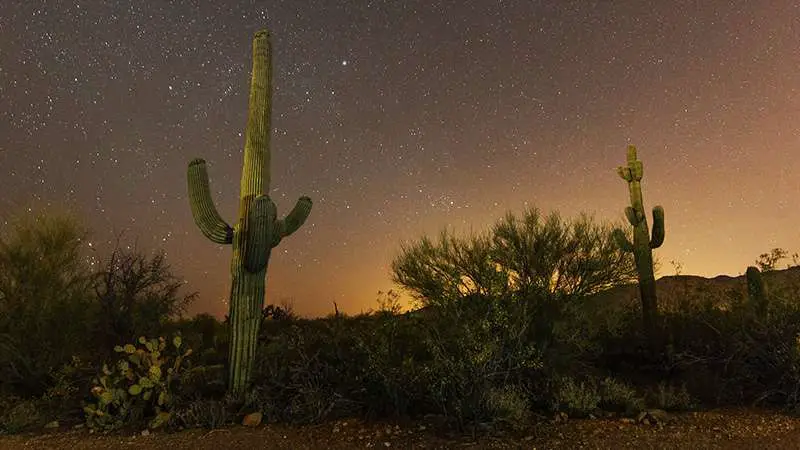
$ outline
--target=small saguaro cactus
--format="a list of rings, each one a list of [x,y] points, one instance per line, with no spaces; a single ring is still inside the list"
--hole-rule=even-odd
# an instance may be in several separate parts
[[[233,250],[231,268],[232,280],[229,309],[230,329],[228,389],[235,396],[240,397],[249,382],[255,357],[257,340],[265,296],[266,275],[271,249],[278,245],[283,238],[295,232],[306,221],[312,206],[310,198],[304,196],[299,199],[291,212],[283,220],[277,219],[277,208],[268,195],[270,180],[271,64],[271,45],[268,30],[261,30],[256,33],[253,40],[253,63],[241,185],[238,222],[232,227],[225,222],[217,211],[211,198],[205,160],[193,159],[188,165],[188,187],[190,204],[195,222],[206,237],[216,244],[232,244]]]
[[[616,172],[628,183],[631,205],[624,210],[629,223],[634,227],[633,244],[628,240],[622,230],[617,229],[613,230],[613,236],[619,247],[624,251],[633,253],[638,276],[642,307],[644,328],[647,333],[652,333],[658,312],[657,303],[655,277],[653,267],[652,249],[660,247],[664,239],[664,209],[660,206],[655,206],[652,211],[653,217],[653,230],[651,239],[643,204],[641,189],[641,181],[643,174],[643,167],[642,162],[638,160],[635,146],[629,145],[627,151],[627,165],[618,167]]]
[[[756,316],[761,319],[766,318],[768,308],[767,289],[759,269],[753,266],[749,266],[746,271],[747,288],[749,304]]]

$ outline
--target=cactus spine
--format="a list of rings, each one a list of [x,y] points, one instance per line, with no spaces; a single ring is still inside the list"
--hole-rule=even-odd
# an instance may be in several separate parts
[[[627,151],[627,165],[618,167],[617,174],[628,183],[631,205],[624,210],[630,224],[634,227],[633,243],[629,242],[623,231],[618,229],[613,231],[613,236],[622,251],[633,252],[638,275],[645,331],[652,336],[658,311],[657,305],[656,286],[653,266],[652,249],[660,247],[664,239],[664,209],[660,206],[655,206],[652,211],[653,217],[653,230],[651,239],[643,204],[641,189],[641,181],[643,174],[643,167],[642,162],[637,160],[636,150],[635,146],[629,145]]]
[[[266,275],[271,249],[279,244],[281,239],[295,232],[306,221],[312,206],[311,199],[303,195],[283,221],[277,218],[277,208],[268,195],[270,180],[271,62],[271,45],[268,30],[259,30],[253,38],[253,62],[240,197],[238,221],[233,228],[223,220],[217,211],[211,198],[205,160],[193,159],[188,165],[188,187],[190,204],[195,223],[209,240],[218,244],[233,244],[233,253],[231,267],[232,280],[229,309],[231,335],[228,360],[228,389],[234,396],[240,396],[250,381],[265,294]]]
[[[746,278],[749,303],[757,318],[761,319],[765,319],[767,315],[768,304],[766,287],[759,269],[753,266],[749,266],[746,271]]]

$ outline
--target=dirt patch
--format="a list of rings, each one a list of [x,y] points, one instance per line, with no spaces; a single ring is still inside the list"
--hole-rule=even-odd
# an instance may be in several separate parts
[[[215,450],[231,448],[244,449],[344,449],[367,448],[440,449],[452,448],[467,449],[688,449],[800,449],[800,418],[768,410],[736,408],[670,415],[666,423],[656,425],[637,423],[628,419],[569,420],[565,422],[538,421],[521,433],[495,433],[474,438],[436,430],[422,420],[404,421],[365,422],[360,420],[342,420],[311,426],[292,426],[269,424],[251,428],[239,426],[213,430],[189,430],[176,433],[155,432],[146,436],[130,433],[105,436],[90,434],[85,430],[59,430],[43,433],[0,437],[0,449],[34,449],[104,450],[111,448],[138,449],[184,449]]]

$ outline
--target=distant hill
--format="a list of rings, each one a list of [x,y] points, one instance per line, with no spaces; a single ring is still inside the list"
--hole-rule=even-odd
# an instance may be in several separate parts
[[[656,287],[660,312],[675,311],[684,302],[693,305],[709,304],[726,310],[730,305],[731,296],[740,295],[744,298],[748,297],[745,275],[733,277],[725,275],[709,278],[693,275],[675,275],[662,277],[656,280]],[[761,273],[770,295],[777,295],[788,300],[795,299],[800,302],[800,265],[789,269],[769,271]],[[612,288],[587,298],[586,302],[599,309],[616,308],[631,308],[640,304],[638,288],[638,284],[633,283]],[[424,307],[413,312],[424,313],[431,307]]]
[[[709,278],[693,275],[675,275],[660,277],[656,282],[656,288],[660,312],[678,309],[683,301],[693,305],[699,305],[707,302],[714,306],[725,309],[730,306],[731,296],[739,295],[743,298],[747,298],[747,290],[746,279],[744,275],[733,277],[725,275],[720,275],[713,278]],[[800,300],[800,266],[782,270],[767,271],[762,273],[769,295],[778,295],[783,298]],[[609,301],[622,304],[639,303],[638,285],[634,283],[623,286],[616,287],[600,293],[593,297],[593,301],[601,302]]]

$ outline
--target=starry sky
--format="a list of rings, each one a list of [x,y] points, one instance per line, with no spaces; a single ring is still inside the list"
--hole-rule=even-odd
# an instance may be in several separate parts
[[[228,223],[236,222],[250,79],[252,36],[261,27],[271,30],[273,51],[272,196],[283,216],[303,194],[315,202],[307,224],[273,250],[268,274],[267,303],[293,302],[295,311],[308,317],[330,314],[335,300],[341,311],[353,314],[376,307],[377,290],[399,289],[390,280],[389,266],[400,245],[449,227],[458,234],[486,231],[509,210],[519,216],[529,206],[570,219],[585,211],[599,221],[620,221],[628,201],[627,186],[614,169],[625,162],[626,145],[636,144],[645,172],[643,183],[645,209],[660,203],[666,214],[666,242],[654,253],[663,262],[661,275],[675,274],[668,260],[681,262],[683,275],[740,275],[759,255],[775,247],[800,252],[800,4],[795,0],[727,1],[439,1],[435,0],[283,1],[99,1],[59,2],[4,0],[0,18],[0,223],[15,215],[60,208],[77,212],[92,231],[91,246],[107,252],[116,235],[149,251],[164,250],[173,269],[200,297],[190,311],[226,314],[231,249],[208,242],[193,223],[187,198],[186,169],[191,158],[206,158],[215,204]]]

